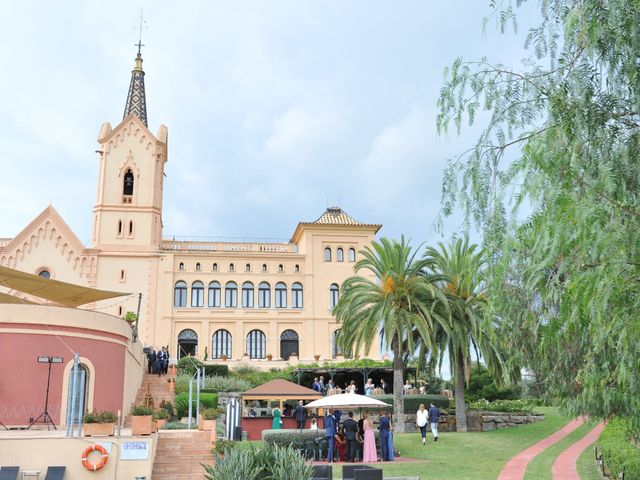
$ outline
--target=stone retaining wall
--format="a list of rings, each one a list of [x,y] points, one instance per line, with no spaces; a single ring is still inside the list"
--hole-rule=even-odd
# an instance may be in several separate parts
[[[467,413],[467,427],[469,432],[476,432],[487,431],[517,426],[517,425],[533,423],[544,420],[544,415],[540,415],[527,412],[508,413],[502,412],[489,412],[471,411]],[[442,432],[456,432],[456,422],[455,415],[451,415],[442,413],[439,419],[439,425],[438,430]],[[417,431],[415,414],[405,414],[405,432],[413,432]]]

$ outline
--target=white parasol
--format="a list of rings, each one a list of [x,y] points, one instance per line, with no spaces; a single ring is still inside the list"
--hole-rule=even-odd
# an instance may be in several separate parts
[[[310,402],[303,407],[310,409],[313,408],[333,408],[342,410],[361,409],[365,409],[370,408],[374,409],[381,408],[379,409],[391,408],[391,405],[371,397],[353,393],[347,393],[343,394],[329,395],[317,400]]]

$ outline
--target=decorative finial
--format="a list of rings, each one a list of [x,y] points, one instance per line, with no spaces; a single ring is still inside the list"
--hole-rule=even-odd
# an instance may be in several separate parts
[[[138,43],[134,44],[134,45],[138,47],[137,57],[141,57],[141,47],[146,46],[141,42],[143,28],[148,28],[145,24],[147,23],[146,22],[143,18],[143,9],[141,9],[139,25],[137,27],[133,27],[139,29],[139,39]]]

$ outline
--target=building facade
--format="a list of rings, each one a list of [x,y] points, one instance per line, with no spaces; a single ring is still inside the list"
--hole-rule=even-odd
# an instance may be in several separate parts
[[[138,294],[141,294],[139,336],[146,345],[168,345],[172,358],[189,355],[216,361],[259,361],[271,358],[284,361],[330,359],[342,354],[335,342],[338,326],[331,309],[339,299],[341,282],[353,274],[360,250],[371,243],[381,225],[360,223],[337,207],[329,208],[314,221],[298,223],[288,243],[191,241],[174,237],[163,237],[162,219],[164,170],[168,157],[168,129],[162,124],[154,135],[148,128],[142,56],[138,53],[132,73],[123,120],[113,128],[107,122],[99,131],[97,197],[93,212],[91,245],[85,247],[52,206],[48,207],[14,238],[0,239],[0,265],[68,282],[102,289],[133,293],[125,300],[97,302],[87,308],[121,317],[128,311],[138,312]],[[380,356],[379,345],[374,345],[370,353],[374,359]]]

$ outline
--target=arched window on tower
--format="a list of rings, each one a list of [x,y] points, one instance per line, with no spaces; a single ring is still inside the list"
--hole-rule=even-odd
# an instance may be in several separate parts
[[[344,260],[344,253],[342,248],[340,246],[336,251],[336,258],[337,262],[343,262]]]
[[[339,287],[336,283],[330,285],[330,299],[329,306],[332,310],[337,304],[339,299]]]
[[[134,183],[134,176],[131,169],[128,169],[125,174],[124,176],[123,189],[123,195],[127,196],[131,196],[133,195]]]
[[[349,258],[349,262],[355,262],[356,260],[356,252],[354,248],[350,248],[348,252]]]

